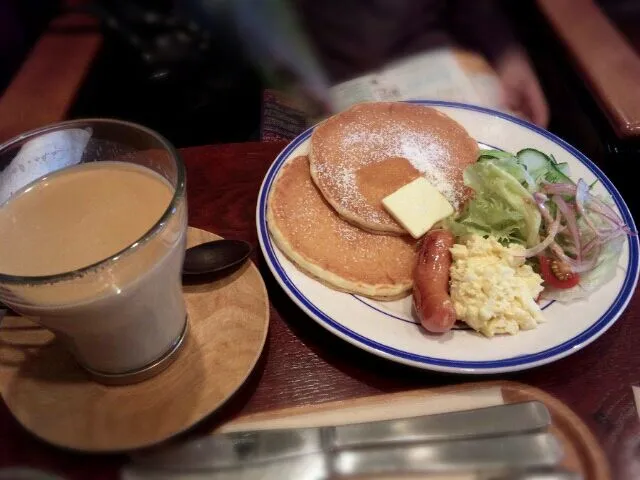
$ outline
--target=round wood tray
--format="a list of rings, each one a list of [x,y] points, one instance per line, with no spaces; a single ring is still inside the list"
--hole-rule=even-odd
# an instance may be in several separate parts
[[[153,445],[186,430],[221,406],[244,382],[256,364],[265,343],[269,319],[269,304],[265,286],[255,265],[250,261],[226,277],[205,283],[187,285],[183,287],[190,322],[186,343],[173,364],[157,376],[137,384],[122,386],[107,386],[94,382],[55,339],[52,333],[22,317],[6,315],[0,328],[0,392],[10,411],[26,429],[47,442],[70,449],[95,452],[123,451]],[[219,238],[212,233],[189,227],[188,247]]]
[[[460,410],[535,400],[544,403],[550,412],[552,420],[549,432],[556,436],[565,451],[561,466],[570,471],[579,473],[586,480],[611,480],[611,474],[606,455],[588,427],[569,406],[546,392],[535,387],[517,382],[501,381],[475,382],[443,387],[421,389],[362,397],[338,401],[273,410],[243,416],[221,426],[216,432],[233,432],[251,430],[282,428],[311,427],[382,420]]]

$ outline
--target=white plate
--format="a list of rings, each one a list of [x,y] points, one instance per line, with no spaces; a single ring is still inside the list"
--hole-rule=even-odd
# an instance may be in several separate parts
[[[565,305],[557,302],[545,305],[544,312],[547,322],[535,329],[512,336],[500,336],[488,339],[470,331],[458,330],[439,336],[428,336],[415,322],[410,313],[411,297],[395,302],[379,302],[358,296],[334,291],[299,271],[279,250],[272,241],[266,224],[266,202],[276,174],[288,160],[306,152],[312,129],[308,129],[282,151],[268,171],[260,190],[257,209],[257,226],[261,248],[271,270],[282,287],[300,308],[329,331],[358,347],[390,360],[430,370],[463,373],[495,373],[521,370],[549,363],[573,353],[589,344],[601,335],[616,321],[628,304],[638,280],[638,237],[627,237],[615,278],[585,300]],[[458,121],[481,144],[513,152],[529,146],[552,155],[560,162],[568,162],[574,179],[582,178],[589,184],[597,178],[602,193],[606,190],[613,199],[622,218],[635,232],[635,226],[629,210],[617,190],[599,168],[573,147],[547,131],[514,117],[480,107],[441,101],[419,101],[414,103],[432,106]]]

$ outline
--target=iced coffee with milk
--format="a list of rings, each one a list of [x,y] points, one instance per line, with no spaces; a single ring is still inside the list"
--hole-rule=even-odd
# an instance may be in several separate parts
[[[174,352],[186,332],[186,314],[181,285],[181,272],[185,246],[187,221],[183,171],[170,180],[161,174],[167,170],[144,165],[144,154],[127,156],[137,161],[92,161],[59,169],[30,183],[11,195],[0,207],[0,298],[21,314],[28,316],[52,331],[70,350],[80,364],[99,377],[126,378],[153,366]],[[171,161],[168,153],[158,157],[170,167]]]

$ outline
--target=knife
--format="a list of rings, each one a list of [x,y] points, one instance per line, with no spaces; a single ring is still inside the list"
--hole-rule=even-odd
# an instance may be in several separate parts
[[[466,480],[554,480],[578,478],[569,473],[552,470],[562,458],[562,450],[556,438],[547,432],[531,434],[418,444],[383,446],[310,453],[262,462],[252,462],[227,468],[221,468],[201,463],[196,469],[193,465],[174,465],[170,468],[136,464],[125,467],[122,478],[128,480],[210,479],[215,480],[320,480],[343,478],[367,478],[383,476],[387,478],[400,478],[404,475],[420,475],[428,479],[436,475],[440,478],[456,478]]]
[[[538,400],[462,411],[408,418],[335,426],[238,432],[212,435],[152,451],[132,455],[134,463],[160,468],[179,467],[214,469],[242,467],[255,463],[259,464],[291,457],[342,450],[391,445],[460,440],[481,437],[494,437],[544,431],[552,421],[545,405]]]

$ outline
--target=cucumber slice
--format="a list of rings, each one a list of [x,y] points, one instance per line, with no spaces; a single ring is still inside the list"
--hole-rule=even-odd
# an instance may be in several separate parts
[[[480,161],[492,160],[496,159],[500,160],[504,159],[516,161],[517,159],[513,154],[506,152],[498,150],[480,150],[479,155],[477,160]]]
[[[541,179],[553,183],[573,183],[569,177],[561,169],[567,169],[568,165],[565,167],[561,167],[552,158],[537,150],[531,148],[520,150],[517,154],[518,161],[525,167],[530,175],[537,181]]]
[[[568,177],[570,176],[570,168],[567,162],[565,162],[559,163],[551,153],[549,156],[555,167]]]
[[[508,152],[507,152],[500,150],[487,150],[483,149],[479,151],[479,157],[503,158],[514,158],[514,155]]]
[[[570,174],[570,168],[567,162],[562,162],[564,163],[560,163],[556,164],[556,168],[561,171],[564,175],[569,176]]]
[[[574,184],[574,182],[555,165],[551,165],[547,172],[543,175],[545,180],[551,183],[569,183]]]
[[[516,155],[519,163],[524,166],[532,177],[537,180],[545,174],[553,164],[550,158],[538,150],[528,148],[519,151]]]

